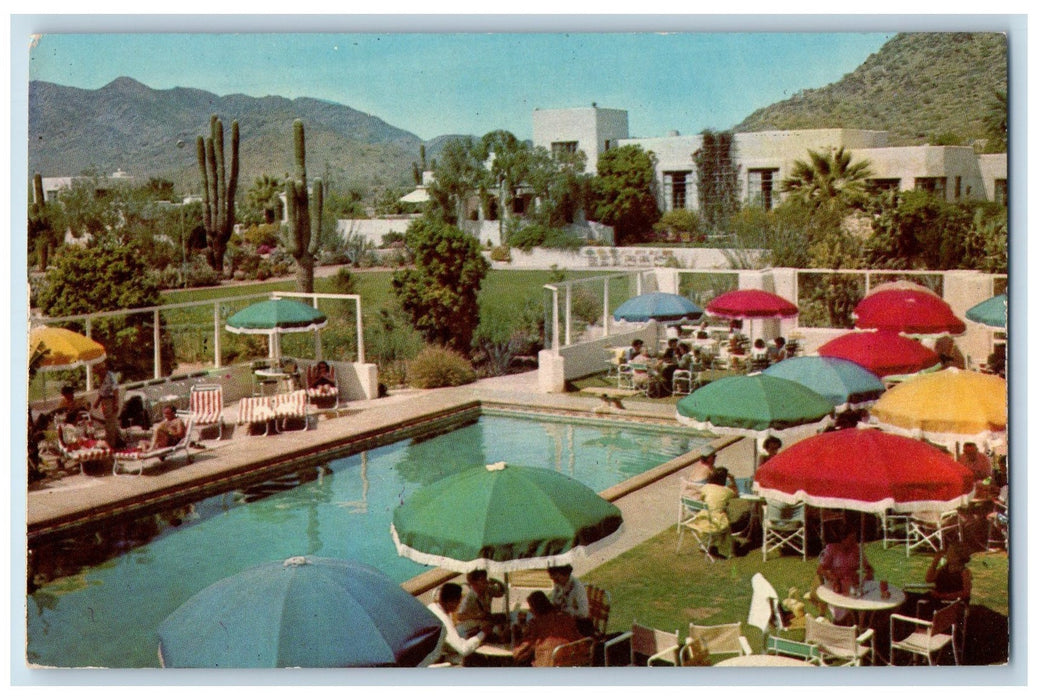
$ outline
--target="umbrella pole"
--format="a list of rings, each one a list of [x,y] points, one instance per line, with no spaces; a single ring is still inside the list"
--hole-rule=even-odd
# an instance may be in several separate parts
[[[510,585],[508,572],[504,572],[505,604],[505,611],[508,628],[508,634],[509,646],[513,649],[515,644],[514,635],[514,628],[511,615],[510,598]]]

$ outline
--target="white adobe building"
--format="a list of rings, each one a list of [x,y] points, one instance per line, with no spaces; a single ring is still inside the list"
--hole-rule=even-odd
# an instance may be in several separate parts
[[[781,182],[788,178],[796,160],[807,160],[809,150],[818,152],[843,147],[852,152],[853,161],[868,160],[872,174],[871,181],[879,187],[903,190],[924,189],[943,195],[946,200],[976,199],[1005,202],[1007,194],[1007,154],[978,154],[969,146],[916,146],[894,147],[887,145],[888,132],[835,128],[735,133],[734,138],[734,155],[744,202],[758,202],[768,209],[777,204]],[[649,138],[629,138],[626,110],[598,108],[595,104],[588,108],[534,110],[533,115],[533,144],[556,152],[582,150],[588,157],[586,172],[595,173],[598,157],[610,148],[635,144],[657,156],[656,175],[661,211],[699,208],[693,154],[702,145],[700,135],[684,136],[675,131],[666,136]]]

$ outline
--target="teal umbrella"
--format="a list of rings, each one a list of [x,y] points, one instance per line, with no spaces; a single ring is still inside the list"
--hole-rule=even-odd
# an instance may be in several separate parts
[[[675,294],[660,292],[652,292],[633,297],[622,303],[614,312],[613,317],[618,321],[645,322],[650,320],[665,321],[676,321],[686,318],[690,320],[696,320],[704,313],[703,309],[685,297]]]
[[[853,362],[841,358],[820,356],[800,356],[786,359],[771,366],[764,370],[762,374],[794,381],[816,392],[836,406],[837,411],[867,407],[876,401],[885,390],[885,386],[879,377]]]
[[[491,575],[572,563],[619,532],[622,524],[622,515],[617,507],[580,482],[564,474],[543,468],[511,465],[501,462],[481,467],[474,467],[440,480],[417,491],[395,509],[390,531],[399,554],[420,563],[465,572],[480,569],[487,570]]]
[[[990,327],[1005,329],[1007,325],[1007,295],[1003,293],[988,299],[968,309],[965,314],[967,319]]]
[[[265,563],[219,581],[195,594],[162,622],[158,630],[160,660],[165,667],[190,668],[282,668],[383,667],[427,665],[435,659],[443,626],[439,619],[412,595],[376,569],[356,562],[316,557],[293,557],[284,561]]]
[[[284,333],[314,331],[327,326],[327,316],[312,306],[293,299],[276,298],[252,304],[232,315],[226,323],[226,329],[232,333],[269,335],[270,341],[270,356],[275,359],[280,359],[280,335]]]
[[[831,424],[834,404],[814,391],[797,382],[760,373],[722,378],[710,383],[678,401],[676,408],[676,418],[681,423],[702,431],[718,434],[740,435],[754,438],[754,466],[756,462],[757,442],[773,435],[788,443],[815,434]]]

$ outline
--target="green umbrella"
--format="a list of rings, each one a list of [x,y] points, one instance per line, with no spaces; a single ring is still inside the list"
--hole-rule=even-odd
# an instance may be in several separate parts
[[[990,327],[1005,329],[1007,325],[1007,295],[1003,293],[988,299],[968,309],[965,314],[967,319]]]
[[[754,462],[756,466],[756,442],[774,434],[785,442],[795,441],[820,431],[831,423],[835,404],[816,392],[794,381],[759,373],[724,378],[706,385],[680,400],[676,405],[677,421],[696,429],[718,434],[730,434],[754,437]]]
[[[473,468],[440,480],[417,491],[393,512],[391,532],[399,554],[420,563],[462,572],[484,569],[491,575],[568,564],[618,533],[622,524],[622,516],[618,508],[575,479],[548,469],[499,463]]]
[[[276,298],[252,304],[231,316],[226,323],[226,329],[232,333],[245,334],[261,334],[270,336],[270,355],[277,360],[280,356],[280,334],[290,332],[302,332],[318,330],[327,325],[327,316],[312,306],[293,299]]]

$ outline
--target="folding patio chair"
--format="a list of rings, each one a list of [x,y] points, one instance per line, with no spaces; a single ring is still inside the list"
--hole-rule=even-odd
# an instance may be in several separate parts
[[[765,502],[763,521],[763,530],[762,557],[765,562],[769,552],[780,551],[785,547],[789,547],[801,555],[806,562],[806,527],[805,508],[804,504],[788,505]]]
[[[551,652],[551,667],[587,667],[592,665],[595,640],[591,637],[585,637],[575,641],[557,646]]]
[[[870,628],[859,634],[856,626],[843,626],[834,624],[823,618],[815,618],[808,616],[805,621],[805,630],[804,643],[816,645],[821,653],[822,665],[859,666],[867,656],[871,664],[874,664],[875,656],[873,644],[874,631]]]
[[[691,662],[694,656],[705,653],[713,664],[717,657],[746,656],[752,654],[752,650],[747,639],[742,633],[741,622],[713,625],[698,625],[690,622],[688,638],[678,654],[682,665],[695,665]]]
[[[946,546],[946,537],[953,534],[957,535],[958,539],[962,540],[962,532],[960,514],[956,509],[941,512],[933,511],[913,512],[907,522],[908,530],[906,548],[907,555],[911,555],[914,550],[921,547],[927,547],[936,552],[944,550]]]
[[[903,651],[925,659],[930,666],[934,665],[943,649],[951,645],[955,665],[960,664],[960,650],[956,642],[958,621],[961,617],[961,602],[956,602],[934,613],[933,620],[905,616],[895,613],[890,616],[890,663],[894,665],[896,651]]]
[[[62,423],[57,426],[57,442],[59,457],[59,463],[65,468],[78,466],[81,474],[85,474],[85,465],[104,461],[111,457],[112,451],[106,440],[87,437],[82,429],[75,425],[68,423]]]
[[[334,366],[329,365],[330,379],[335,382],[334,386],[326,384],[311,386],[317,375],[317,365],[313,364],[307,368],[306,379],[306,393],[310,402],[315,408],[332,410],[339,407],[339,391],[336,371]]]
[[[270,397],[255,396],[251,397],[243,397],[239,402],[236,425],[251,427],[256,424],[263,423],[264,427],[263,435],[269,435],[271,426],[276,416],[271,406]]]
[[[604,660],[606,666],[615,666],[615,663],[610,663],[610,649],[616,645],[625,642],[629,642],[629,662],[622,665],[635,666],[654,666],[661,665],[678,666],[679,638],[677,630],[671,633],[640,625],[634,620],[631,630],[609,640],[604,644]]]

